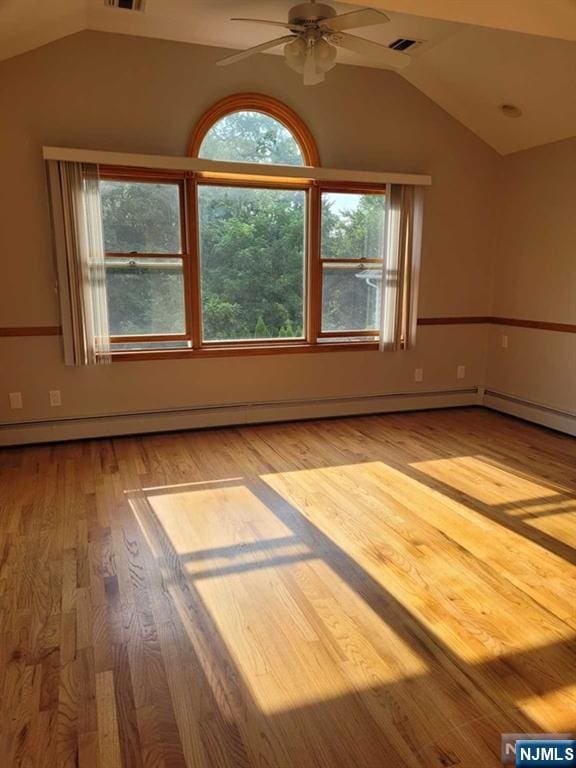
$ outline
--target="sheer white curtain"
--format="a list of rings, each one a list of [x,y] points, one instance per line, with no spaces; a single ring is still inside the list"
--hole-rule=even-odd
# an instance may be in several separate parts
[[[48,161],[48,169],[56,250],[63,333],[66,365],[84,365],[107,364],[111,361],[106,290],[105,264],[102,229],[102,222],[97,165],[60,161]]]
[[[415,342],[417,319],[418,280],[419,280],[422,225],[423,191],[421,187],[391,184],[387,188],[387,238],[382,279],[381,316],[380,321],[380,349],[394,351],[411,348]]]

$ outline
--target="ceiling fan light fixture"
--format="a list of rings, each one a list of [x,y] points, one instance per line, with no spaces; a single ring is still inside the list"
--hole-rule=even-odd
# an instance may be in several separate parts
[[[322,39],[306,41],[303,37],[298,37],[285,45],[284,49],[285,63],[293,70],[300,74],[306,73],[306,84],[316,84],[324,80],[324,74],[333,68],[336,64],[337,51],[335,47]]]
[[[523,115],[523,111],[517,106],[509,103],[505,103],[500,105],[499,109],[503,115],[509,118],[518,118]]]
[[[308,51],[308,47],[305,40],[300,37],[296,37],[291,43],[287,43],[284,47],[284,55],[287,65],[296,72],[300,73],[304,72],[304,65]]]
[[[284,49],[285,61],[288,66],[295,71],[302,74],[304,70],[304,66],[307,54],[307,45],[304,39],[297,36],[295,39],[285,45]]]
[[[325,39],[319,39],[314,45],[314,52],[316,67],[320,72],[326,72],[332,69],[336,64],[337,51],[336,47],[330,44]]]

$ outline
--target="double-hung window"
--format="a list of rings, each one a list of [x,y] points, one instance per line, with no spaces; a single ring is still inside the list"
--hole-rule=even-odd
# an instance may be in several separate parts
[[[346,338],[353,340],[363,337],[374,340],[378,339],[381,314],[382,282],[386,242],[386,199],[383,191],[356,191],[336,189],[322,189],[321,194],[321,239],[320,254],[322,277],[321,338],[328,339]]]
[[[138,350],[188,347],[189,321],[186,303],[189,287],[187,279],[189,257],[185,221],[185,180],[114,172],[112,168],[101,173],[100,188],[109,327],[113,350]]]

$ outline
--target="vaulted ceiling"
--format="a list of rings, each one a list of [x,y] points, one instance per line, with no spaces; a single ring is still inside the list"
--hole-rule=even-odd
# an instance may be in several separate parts
[[[502,154],[576,136],[576,0],[377,0],[369,0],[368,5],[385,10],[392,23],[357,31],[361,35],[386,45],[400,36],[427,41],[412,53],[413,64],[400,74]],[[75,32],[90,29],[182,41],[238,50],[276,37],[275,28],[230,22],[230,16],[249,16],[284,21],[294,0],[147,0],[144,14],[109,7],[101,0],[0,0],[0,59],[6,59]],[[345,64],[376,67],[378,63],[343,52],[338,59]],[[524,114],[515,120],[503,115],[498,107],[505,103],[519,106]],[[340,12],[367,5],[356,0],[349,0],[349,4],[331,2]],[[286,77],[297,76],[287,69]]]

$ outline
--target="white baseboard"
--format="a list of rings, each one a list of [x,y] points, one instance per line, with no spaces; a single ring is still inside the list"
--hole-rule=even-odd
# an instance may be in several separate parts
[[[527,401],[512,395],[486,389],[483,399],[483,405],[488,408],[515,416],[565,433],[572,436],[576,436],[576,413],[572,413],[553,408],[543,404]]]
[[[234,404],[159,411],[126,413],[39,421],[25,423],[0,425],[0,446],[6,446],[112,436],[195,429],[210,427],[322,418],[353,415],[467,406],[481,404],[477,387],[466,389],[453,389],[424,392],[410,392],[351,397]]]
[[[0,446],[8,446],[114,436],[197,429],[211,427],[328,418],[332,417],[478,405],[515,416],[576,437],[576,413],[566,412],[503,393],[479,388],[453,389],[424,392],[410,392],[351,397],[233,404],[158,411],[106,414],[88,417],[73,417],[56,420],[42,420],[24,423],[7,423],[0,425]]]

